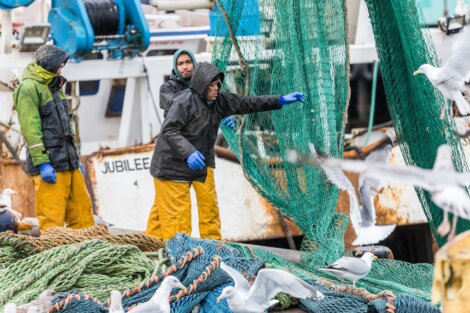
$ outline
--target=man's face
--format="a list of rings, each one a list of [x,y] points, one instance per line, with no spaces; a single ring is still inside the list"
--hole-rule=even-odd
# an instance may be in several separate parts
[[[220,84],[221,84],[220,80],[218,80],[210,83],[209,87],[208,85],[207,99],[208,101],[212,101],[216,99],[218,94]]]
[[[183,79],[188,80],[191,78],[193,70],[193,63],[191,57],[187,54],[182,54],[177,58],[176,65],[177,70],[179,73],[183,78]]]
[[[65,63],[62,63],[58,69],[56,74],[61,74],[61,71],[62,69],[65,65]]]

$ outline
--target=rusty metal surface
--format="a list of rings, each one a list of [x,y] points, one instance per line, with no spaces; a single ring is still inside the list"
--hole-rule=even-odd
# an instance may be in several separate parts
[[[414,186],[407,184],[392,184],[384,182],[383,187],[376,196],[374,200],[376,211],[376,218],[377,225],[386,225],[395,224],[399,226],[404,225],[418,224],[427,223],[427,219],[415,191]],[[369,145],[359,150],[363,157],[385,142],[386,138],[376,132],[372,137],[373,139]],[[349,215],[349,197],[346,192],[340,191],[337,208],[337,210]],[[395,146],[392,151],[388,164],[405,164],[404,160],[399,147]],[[350,222],[345,235],[345,245],[350,248],[352,243],[356,236]],[[360,200],[360,194],[358,188],[358,174],[352,173],[345,173],[352,183]],[[355,158],[360,157],[355,149],[353,153],[345,154],[345,157]],[[356,138],[356,143],[364,142],[360,138]]]
[[[392,224],[403,225],[427,223],[427,220],[418,198],[412,185],[404,185],[390,184],[385,182],[383,187],[375,198],[377,221],[377,225],[387,225]],[[344,192],[340,192],[338,204],[338,210],[345,213],[349,214],[349,196]],[[392,153],[388,164],[405,164],[400,150],[398,146],[392,148]],[[358,175],[353,173],[346,173],[346,175],[352,182],[358,194]]]
[[[22,217],[35,217],[35,193],[33,179],[25,173],[15,160],[7,159],[2,159],[0,156],[0,192],[6,188],[11,188],[18,193],[12,196],[12,208],[22,214]]]

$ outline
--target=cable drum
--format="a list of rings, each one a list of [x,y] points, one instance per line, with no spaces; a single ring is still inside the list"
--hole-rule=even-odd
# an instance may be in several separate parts
[[[111,0],[84,0],[84,4],[86,8],[88,15],[94,31],[95,36],[111,35],[115,35],[118,33],[119,23],[119,8],[115,1]]]

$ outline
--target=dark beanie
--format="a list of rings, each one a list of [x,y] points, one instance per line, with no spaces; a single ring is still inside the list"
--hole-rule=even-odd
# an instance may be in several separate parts
[[[66,63],[70,55],[64,50],[56,46],[52,45],[43,45],[37,49],[34,55],[35,60],[36,64],[48,71],[52,73],[56,73],[62,63]]]

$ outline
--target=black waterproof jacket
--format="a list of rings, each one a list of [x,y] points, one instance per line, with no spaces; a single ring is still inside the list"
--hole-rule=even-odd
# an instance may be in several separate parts
[[[236,114],[245,114],[276,109],[280,109],[279,100],[280,96],[263,96],[247,97],[225,92],[219,92],[217,99],[209,106],[203,98],[211,81],[219,74],[223,77],[223,73],[216,67],[208,63],[200,63],[194,72],[191,81],[192,87],[177,94],[171,101],[171,105],[162,127],[161,132],[155,147],[150,170],[153,177],[163,180],[182,181],[194,181],[205,182],[207,174],[207,166],[215,168],[215,157],[214,148],[220,121],[225,117]],[[190,154],[197,150],[204,154],[206,167],[202,170],[193,170],[187,165],[186,161]]]
[[[160,88],[160,93],[159,102],[160,108],[164,110],[164,117],[166,117],[169,109],[170,101],[172,100],[176,93],[189,88],[189,84],[187,85],[182,82],[180,78],[176,76],[173,70],[170,76],[170,79],[163,84]]]

